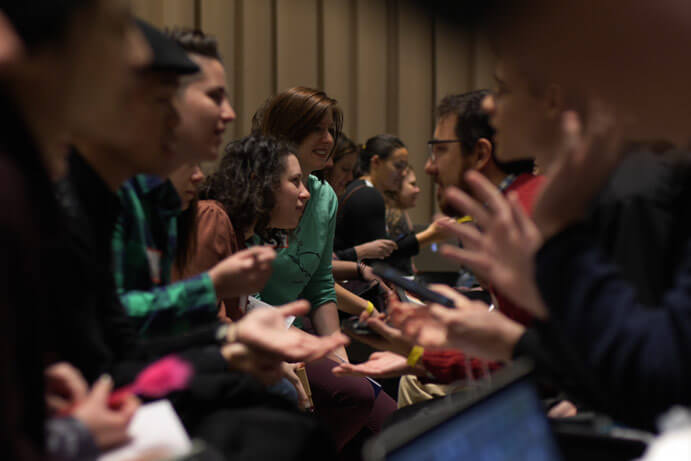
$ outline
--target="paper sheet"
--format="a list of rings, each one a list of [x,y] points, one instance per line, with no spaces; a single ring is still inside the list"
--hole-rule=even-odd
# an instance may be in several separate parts
[[[166,458],[182,456],[190,452],[192,444],[182,424],[169,401],[164,399],[140,407],[135,414],[128,429],[128,433],[132,439],[129,443],[121,447],[108,451],[99,457],[97,461],[128,461],[152,452],[161,453]]]

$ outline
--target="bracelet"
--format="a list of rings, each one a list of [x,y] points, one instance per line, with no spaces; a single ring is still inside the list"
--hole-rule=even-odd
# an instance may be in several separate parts
[[[373,304],[371,301],[367,301],[367,305],[365,309],[365,310],[368,314],[372,314],[372,313],[374,310],[375,309]]]
[[[416,345],[411,350],[408,356],[407,361],[408,366],[412,368],[417,364],[423,355],[424,351],[424,348]]]
[[[358,265],[356,265],[358,276],[360,279],[361,280],[365,280],[364,278],[363,267],[364,263],[360,261],[357,261],[356,264]]]

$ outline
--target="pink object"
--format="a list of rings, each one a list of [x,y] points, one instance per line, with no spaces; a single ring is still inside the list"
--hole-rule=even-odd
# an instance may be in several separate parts
[[[193,370],[190,364],[173,355],[169,355],[153,363],[140,372],[133,383],[122,387],[111,393],[109,400],[109,407],[117,407],[121,405],[124,400],[128,395],[135,394],[150,398],[158,398],[168,394],[174,391],[185,389],[189,381],[193,374]]]

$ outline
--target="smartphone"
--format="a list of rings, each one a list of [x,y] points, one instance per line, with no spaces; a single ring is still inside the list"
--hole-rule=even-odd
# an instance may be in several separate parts
[[[399,271],[391,267],[381,263],[377,263],[372,266],[374,274],[385,280],[393,283],[420,298],[421,300],[436,303],[451,308],[455,308],[455,303],[449,298],[431,290],[421,283],[408,279]]]
[[[350,333],[357,336],[361,336],[380,337],[378,333],[370,329],[367,325],[360,322],[358,316],[353,316],[343,320],[341,323],[341,327],[344,332]]]

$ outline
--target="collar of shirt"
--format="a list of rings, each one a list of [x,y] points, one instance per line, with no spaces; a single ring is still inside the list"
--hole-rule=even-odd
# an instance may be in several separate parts
[[[157,176],[151,175],[138,175],[132,179],[143,200],[155,205],[157,212],[160,216],[165,218],[177,216],[182,212],[181,208],[182,204],[181,200],[171,181],[167,179],[163,179]]]
[[[515,180],[517,176],[513,174],[509,174],[502,180],[498,186],[499,190],[503,193],[508,189]]]

